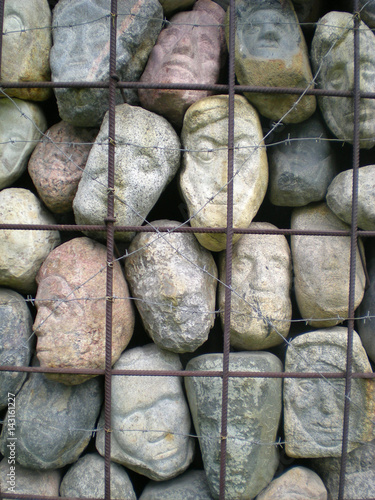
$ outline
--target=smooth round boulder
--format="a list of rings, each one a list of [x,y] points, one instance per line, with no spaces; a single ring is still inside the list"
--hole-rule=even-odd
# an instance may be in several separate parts
[[[212,500],[205,473],[203,470],[190,470],[174,479],[162,482],[150,481],[143,490],[139,500]]]
[[[211,254],[199,244],[193,234],[171,232],[165,233],[138,233],[129,247],[129,254],[125,261],[126,276],[145,328],[154,342],[161,348],[180,353],[194,351],[207,340],[209,332],[214,325],[217,278],[217,270],[215,262]],[[162,220],[152,222],[153,227],[179,227],[180,223],[174,221]]]
[[[1,230],[0,235],[0,286],[8,287],[25,294],[33,294],[36,290],[36,275],[42,263],[48,255],[60,242],[59,232],[54,230]],[[44,225],[55,224],[53,217],[43,206],[39,200],[31,191],[21,188],[9,188],[0,191],[0,219],[3,224],[40,224]]]

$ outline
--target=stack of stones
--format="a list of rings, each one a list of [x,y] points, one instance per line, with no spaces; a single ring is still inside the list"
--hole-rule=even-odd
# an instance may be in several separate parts
[[[6,0],[2,57],[2,80],[13,82],[78,82],[69,88],[5,88],[0,90],[0,223],[48,226],[42,230],[0,230],[0,366],[64,369],[39,374],[0,370],[0,492],[82,498],[104,498],[105,413],[103,376],[68,373],[75,368],[104,370],[108,301],[112,303],[112,367],[119,370],[156,370],[153,376],[112,375],[111,409],[111,498],[137,500],[216,500],[220,493],[220,457],[225,439],[226,459],[225,499],[231,500],[308,498],[316,500],[338,497],[345,391],[344,379],[324,377],[323,372],[346,372],[353,175],[351,164],[353,137],[353,100],[348,97],[313,97],[303,89],[353,90],[353,16],[348,12],[325,11],[324,1],[236,0],[235,73],[240,85],[300,88],[301,94],[244,93],[234,96],[234,177],[228,178],[228,97],[209,90],[116,89],[115,136],[109,136],[108,91],[111,14],[109,0]],[[178,83],[209,85],[226,82],[229,13],[227,0],[127,0],[118,3],[116,73],[120,81],[169,84]],[[375,249],[372,239],[358,239],[353,272],[353,301],[357,317],[352,337],[352,369],[369,377],[352,379],[346,479],[348,496],[375,498],[375,389],[372,377],[375,358]],[[357,227],[368,232],[375,230],[375,100],[362,98],[359,116],[360,166],[358,174]],[[108,264],[105,231],[65,232],[48,227],[53,224],[104,225],[107,217],[109,143],[115,146],[115,261]],[[375,27],[373,3],[362,2],[360,30],[360,79],[363,92],[375,92]],[[230,339],[229,371],[242,373],[228,379],[227,436],[222,436],[222,383],[224,330]],[[233,228],[251,229],[247,235],[235,231],[228,270],[227,232],[183,232],[182,227],[225,229],[228,218],[228,194],[233,186]],[[329,231],[327,236],[296,234],[287,239],[278,229]],[[280,378],[282,371],[318,374],[317,378]],[[111,268],[112,293],[108,295],[106,273]],[[81,82],[100,82],[104,87],[79,87]],[[140,225],[148,226],[147,233],[133,230]]]

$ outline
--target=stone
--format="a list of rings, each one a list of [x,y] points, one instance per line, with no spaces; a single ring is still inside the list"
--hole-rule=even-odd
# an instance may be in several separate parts
[[[60,243],[59,232],[54,230],[2,230],[0,236],[0,286],[12,288],[21,293],[30,294],[36,292],[36,284],[35,279],[40,266],[52,249]],[[53,217],[48,213],[39,200],[31,191],[21,188],[9,188],[0,191],[0,219],[3,224],[55,224]]]
[[[0,99],[0,153],[1,157],[0,168],[0,189],[10,186],[23,174],[27,167],[27,163],[31,153],[47,128],[47,124],[46,119],[41,109],[37,104],[16,99],[11,100],[7,99]]]
[[[227,224],[228,154],[228,96],[211,96],[201,100],[191,106],[185,115],[181,138],[184,149],[183,162],[180,178],[180,189],[188,209],[191,227],[206,227],[225,228]],[[234,152],[233,199],[233,226],[247,228],[256,214],[264,198],[268,183],[268,169],[267,158],[263,140],[263,134],[258,115],[256,111],[243,96],[236,95],[234,107],[234,141],[236,148]],[[226,249],[226,233],[195,233],[202,246],[212,251],[220,251]],[[234,243],[240,238],[241,234],[235,234],[233,238]]]
[[[127,226],[141,225],[165,188],[174,176],[180,166],[180,141],[172,127],[164,118],[139,107],[124,104],[116,107],[116,126],[115,187],[115,198],[114,205],[116,224]],[[73,204],[76,224],[104,224],[107,213],[108,139],[108,114],[106,114],[99,133],[89,155]],[[134,232],[115,232],[115,239],[126,242],[134,237]],[[92,237],[105,238],[105,232],[89,232]]]
[[[105,459],[96,453],[89,453],[81,458],[71,466],[61,482],[60,491],[60,496],[64,498],[78,497],[79,498],[105,498]],[[136,496],[134,492],[132,484],[126,471],[123,467],[114,463],[110,463],[110,485],[111,499],[124,500],[136,500]]]
[[[367,266],[370,283],[368,288],[366,290],[362,301],[357,310],[357,330],[369,358],[375,363],[375,256],[373,255],[370,259]]]
[[[358,227],[364,230],[375,230],[375,165],[368,165],[358,169]],[[335,215],[348,224],[351,224],[352,208],[353,169],[349,169],[338,174],[333,180],[329,186],[327,193],[327,204],[331,210],[335,213]]]
[[[312,65],[315,73],[319,71],[317,78],[317,87],[335,91],[354,91],[354,80],[353,15],[348,13],[332,11],[325,15],[318,23],[312,43],[311,52]],[[322,114],[330,130],[337,138],[346,142],[353,143],[354,125],[353,97],[318,96],[318,101]],[[360,76],[360,92],[375,92],[375,35],[362,21],[359,26],[360,40],[359,70]],[[359,119],[359,130],[360,148],[371,149],[375,144],[375,102],[371,99],[361,99]]]
[[[281,378],[234,378],[229,378],[226,448],[227,452],[225,494],[227,499],[246,500],[254,497],[271,481],[279,462],[276,446],[276,438],[281,412]],[[222,381],[220,377],[190,377],[185,377],[185,384],[191,413],[200,445],[204,467],[212,497],[218,499],[219,493],[221,427]],[[265,352],[239,352],[229,354],[229,371],[282,372],[282,364],[275,355]],[[223,367],[223,354],[207,354],[191,359],[185,369],[189,371],[221,371]]]
[[[375,498],[375,459],[374,450],[375,440],[369,443],[363,444],[347,455],[345,479],[345,498]],[[323,480],[329,493],[329,498],[333,499],[338,498],[341,458],[325,457],[318,459],[311,459],[311,463]]]
[[[235,73],[240,85],[270,87],[287,87],[307,89],[314,87],[306,43],[298,23],[298,19],[290,0],[251,0],[237,0],[235,7],[235,12],[237,24],[235,39]],[[285,123],[299,123],[310,117],[316,109],[316,101],[315,96],[305,96],[301,98],[297,95],[287,94],[243,93],[247,98],[258,110],[262,115],[273,120],[280,120]],[[228,11],[227,20],[226,37],[229,45]]]
[[[73,82],[88,81],[108,82],[109,77],[109,68],[111,5],[110,0],[60,0],[53,11],[53,46],[51,50],[50,61],[53,81]],[[118,78],[122,81],[138,81],[144,69],[150,52],[155,43],[162,26],[163,12],[161,5],[157,0],[125,0],[119,5],[117,18],[116,71]],[[109,89],[91,88],[54,88],[61,119],[73,125],[85,127],[95,127],[100,125],[109,106]],[[136,90],[124,89],[125,101],[130,104],[139,103]],[[119,89],[116,93],[116,105],[125,102]]]
[[[291,246],[295,278],[294,282],[296,299],[301,316],[311,325],[315,327],[330,327],[342,322],[348,317],[350,251],[350,236],[317,236],[291,235]],[[293,209],[291,221],[291,228],[295,230],[345,231],[351,229],[338,218],[324,203]],[[365,285],[365,276],[358,248],[357,247],[356,259],[354,309],[358,307],[363,297]],[[357,245],[363,245],[359,239]]]
[[[2,80],[6,81],[24,83],[22,82],[50,81],[50,75],[49,56],[52,43],[51,28],[51,12],[47,0],[30,0],[21,3],[17,0],[7,0],[4,6],[4,13],[2,47]],[[4,90],[9,96],[32,101],[43,101],[49,98],[52,93],[50,88],[9,88]]]
[[[292,317],[292,307],[290,295],[292,275],[291,253],[286,238],[282,235],[245,234],[233,247],[232,260],[232,278],[230,340],[231,346],[239,350],[262,350],[283,343],[288,334]],[[226,265],[225,261],[226,251],[220,255],[220,270],[219,305],[221,322],[224,329],[225,288]],[[248,228],[258,230],[276,230],[275,226],[269,223],[253,222]]]
[[[111,440],[111,460],[117,462],[134,471],[156,481],[166,481],[184,472],[193,460],[194,440],[190,437],[191,429],[191,421],[188,406],[184,396],[181,377],[169,376],[120,376],[112,375]],[[131,349],[124,352],[113,368],[117,370],[181,370],[182,368],[178,355],[158,348],[154,343]],[[104,456],[104,411],[98,423],[98,430],[96,440],[96,448],[100,454]]]
[[[140,80],[144,83],[152,83],[159,82],[169,84],[180,83],[210,85],[218,83],[221,71],[226,60],[226,48],[223,24],[225,15],[225,11],[212,0],[198,0],[191,11],[179,13],[172,17],[166,28],[162,30],[152,51]],[[184,115],[189,106],[201,99],[213,94],[213,91],[162,89],[139,89],[138,94],[142,106],[167,118],[177,130],[181,129]]]
[[[291,468],[275,479],[256,497],[256,500],[301,500],[305,499],[312,500],[327,500],[327,491],[320,477],[314,471],[302,466],[297,466]]]
[[[0,492],[5,493],[33,494],[51,496],[58,496],[60,483],[62,474],[60,470],[55,470],[39,471],[23,467],[16,463],[9,464],[8,459],[4,458],[0,463]],[[10,468],[14,466],[14,470]],[[14,485],[10,482],[14,481]]]
[[[37,312],[33,328],[37,338],[36,354],[42,367],[55,368],[78,368],[105,369],[106,319],[106,284],[107,254],[106,247],[86,237],[69,240],[51,252],[40,268],[37,277],[38,288],[35,300]],[[134,314],[127,286],[120,264],[117,260],[113,265],[113,293],[114,299],[112,307],[112,365],[116,362],[130,341],[134,327]],[[80,384],[96,375],[79,375],[56,373],[47,373],[46,378],[70,385]]]
[[[269,188],[269,198],[272,204],[279,206],[303,206],[310,203],[324,200],[329,185],[338,172],[336,155],[328,139],[328,135],[323,121],[317,113],[301,124],[292,124],[285,126],[284,130],[274,138],[275,144],[268,145],[269,173],[270,177]]]
[[[138,233],[129,247],[129,253],[125,261],[126,276],[145,328],[154,342],[161,348],[178,353],[193,352],[206,341],[210,330],[214,326],[217,277],[217,268],[212,255],[198,243],[193,233]],[[153,227],[163,227],[168,226],[178,228],[181,224],[175,221],[161,220],[152,222]]]
[[[168,481],[159,482],[151,481],[147,484],[138,500],[212,500],[205,473],[203,470],[190,470],[176,478]]]
[[[0,438],[0,451],[6,458],[10,458],[9,438],[16,440],[15,456],[16,462],[27,468],[41,470],[57,469],[76,461],[89,442],[99,414],[102,401],[102,382],[97,378],[88,381],[80,385],[70,387],[47,379],[42,373],[32,373],[15,398],[16,412],[16,422],[15,429],[9,432],[7,414]]]
[[[94,139],[98,133],[97,129],[78,128],[62,121],[49,128],[42,141],[35,147],[28,164],[28,171],[40,198],[50,211],[57,214],[71,212],[74,197]]]
[[[171,15],[177,11],[190,9],[196,0],[159,0],[161,5],[162,5],[164,13],[167,18],[170,18]]]
[[[285,378],[284,383],[284,413],[285,451],[288,456],[299,458],[340,457],[342,450],[343,420],[345,396],[345,378],[329,379],[322,376],[318,378]],[[289,343],[285,361],[285,372],[311,372],[320,374],[328,372],[346,372],[347,328],[341,327],[333,327],[301,334]],[[372,380],[368,379],[353,378],[350,396],[351,401],[349,419],[348,451],[350,452],[364,442],[371,441],[374,436],[372,421],[375,409],[375,387]],[[357,333],[353,330],[353,372],[373,373],[368,358]]]
[[[372,29],[375,28],[375,6],[373,2],[368,2],[368,0],[359,0],[358,5],[358,9],[360,12],[361,19],[368,27]]]
[[[25,300],[21,295],[10,289],[0,288],[0,365],[23,366],[28,366],[31,358],[33,345],[32,338],[32,317]],[[22,372],[14,372],[0,371],[0,411],[7,407],[10,393],[12,398],[20,389],[26,378],[26,373]]]

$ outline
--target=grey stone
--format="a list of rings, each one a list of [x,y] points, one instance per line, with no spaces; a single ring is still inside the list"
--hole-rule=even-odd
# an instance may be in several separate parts
[[[107,82],[109,77],[109,64],[111,8],[111,0],[60,0],[53,11],[53,46],[51,50],[50,61],[53,81],[94,81]],[[126,0],[119,3],[117,22],[117,48],[116,69],[117,75],[121,81],[137,81],[141,75],[162,26],[163,10],[158,0]],[[63,120],[74,125],[86,127],[99,126],[108,107],[109,97],[108,89],[82,88],[55,89],[60,116]],[[124,90],[128,104],[138,104],[136,90]],[[124,102],[121,93],[116,91],[116,105]]]
[[[1,157],[0,168],[0,189],[10,186],[21,176],[26,169],[28,160],[37,143],[41,138],[43,133],[47,127],[46,119],[41,109],[37,104],[16,99],[11,100],[7,99],[0,99],[0,153]]]
[[[359,8],[361,19],[365,23],[372,29],[375,28],[375,4],[372,2],[368,2],[368,0],[359,0]]]
[[[4,230],[0,232],[0,285],[11,288],[23,293],[34,293],[36,289],[35,278],[40,266],[52,249],[60,243],[59,231],[49,230],[32,230],[26,231]],[[38,198],[29,190],[21,188],[9,188],[0,191],[0,219],[3,224],[55,224],[55,220],[42,205]]]
[[[258,235],[246,234],[233,246],[232,261],[232,278],[230,340],[232,346],[240,350],[256,350],[265,349],[282,343],[288,335],[292,316],[292,306],[290,296],[292,274],[291,263],[291,254],[286,238],[282,235]],[[224,328],[225,316],[224,312],[225,302],[225,281],[226,271],[225,258],[226,252],[222,252],[220,259],[219,305],[221,321]],[[253,222],[248,228],[271,230],[277,229],[273,224]]]
[[[319,71],[317,78],[318,86],[327,90],[342,91],[354,91],[354,74],[353,15],[346,12],[331,11],[318,22],[312,43],[311,52],[312,65],[315,73]],[[351,143],[353,142],[354,124],[354,111],[353,97],[318,96],[318,102],[324,118],[332,133],[339,139]],[[360,75],[360,86],[361,92],[375,92],[375,35],[362,21],[359,26],[360,39],[359,43],[360,51],[359,59]],[[371,99],[361,99],[361,104],[359,118],[359,136],[361,148],[372,148],[375,143],[375,102]]]
[[[75,194],[92,145],[91,143],[97,135],[97,129],[91,129],[74,127],[64,122],[59,122],[48,129],[45,138],[35,147],[28,164],[28,172],[44,204],[54,213],[66,213],[72,211],[72,205]]]
[[[89,453],[80,459],[71,466],[61,482],[60,493],[60,497],[97,498],[105,498],[105,463],[104,458],[95,453]],[[136,496],[134,492],[132,484],[126,471],[123,467],[114,463],[110,463],[110,485],[111,499],[124,500],[136,500]]]
[[[0,365],[24,366],[28,366],[31,358],[33,344],[32,339],[32,317],[24,298],[13,290],[0,288]],[[13,396],[17,394],[26,378],[26,373],[1,371],[0,374],[0,410],[6,408],[8,401],[8,396],[10,392]]]
[[[327,500],[327,491],[323,483],[323,482],[317,474],[311,470],[301,466],[297,466],[288,470],[271,482],[256,498],[256,500],[311,500]]]
[[[0,451],[5,457],[9,458],[11,451],[8,447],[10,437],[16,441],[15,450],[15,458],[18,463],[27,468],[43,470],[60,468],[77,460],[81,453],[88,445],[98,417],[102,401],[102,382],[96,378],[79,385],[71,387],[46,379],[42,373],[32,373],[16,397],[15,403],[16,409],[16,421],[15,430],[9,429],[7,415],[0,438]]]
[[[180,163],[180,144],[178,136],[170,124],[162,117],[138,107],[123,104],[116,107],[116,130],[115,183],[115,197],[114,208],[117,225],[141,225],[165,188],[178,170]],[[108,140],[108,113],[107,113],[95,142],[92,148],[73,203],[76,224],[104,224],[107,213]],[[115,237],[119,240],[130,240],[135,234],[127,232],[116,232]],[[105,233],[90,232],[90,236],[105,238]]]
[[[60,470],[43,471],[39,471],[32,469],[25,468],[17,463],[8,463],[8,459],[4,458],[0,463],[0,490],[3,494],[8,493],[33,494],[51,496],[58,496],[60,483],[62,474]],[[14,466],[14,470],[10,468]]]
[[[203,470],[191,470],[174,479],[168,481],[160,482],[150,481],[146,486],[138,500],[212,500],[205,473]]]
[[[276,135],[274,140],[275,144],[267,148],[270,169],[269,196],[271,203],[278,206],[301,206],[324,199],[330,182],[338,172],[337,163],[333,149],[330,144],[326,130],[322,120],[318,114],[314,114],[311,118],[300,124],[287,125],[282,132]]]
[[[316,236],[292,235],[291,243],[295,280],[295,291],[298,307],[301,314],[310,325],[318,327],[327,327],[336,325],[348,317],[349,286],[350,242],[350,236]],[[291,228],[298,230],[334,231],[341,230],[348,231],[349,227],[344,223],[329,209],[325,203],[317,204],[311,204],[305,207],[294,209],[291,220]],[[365,276],[358,248],[357,247],[356,260],[355,287],[354,307],[357,308],[363,298],[365,283]]]
[[[111,460],[119,463],[139,473],[157,481],[172,479],[186,470],[193,458],[194,440],[190,437],[191,429],[191,421],[188,406],[184,396],[181,377],[167,376],[113,376],[112,380],[111,439]],[[148,370],[181,370],[181,364],[178,355],[158,348],[154,343],[143,347],[139,347],[125,351],[115,365],[113,369]],[[100,454],[104,456],[104,411],[98,423],[99,429],[96,440],[96,447]]]
[[[375,165],[368,165],[358,169],[358,227],[365,230],[375,230]],[[351,224],[352,206],[353,170],[349,169],[339,174],[334,178],[327,191],[327,203],[331,210],[342,220],[348,224]]]
[[[51,27],[51,12],[47,0],[30,0],[21,3],[17,0],[7,0],[4,6],[4,19],[3,30],[5,35],[2,40],[2,81],[22,82],[50,81],[49,53],[52,44]],[[51,95],[51,88],[9,88],[3,90],[10,96],[33,101],[44,101]]]
[[[214,323],[217,277],[217,270],[215,262],[211,254],[199,244],[192,233],[167,233],[139,233],[132,242],[129,248],[129,256],[125,259],[126,276],[145,328],[154,342],[161,348],[181,353],[194,351],[207,340],[209,332]],[[177,228],[180,224],[174,221],[163,220],[151,222],[154,227],[170,226]]]
[[[363,299],[357,310],[357,316],[358,318],[362,317],[364,319],[357,319],[357,330],[360,336],[363,345],[370,359],[375,363],[375,257],[373,256],[369,261],[367,266],[370,283],[369,287],[365,292]]]
[[[235,68],[236,76],[240,84],[254,86],[279,87],[295,87],[305,89],[313,87],[312,76],[306,43],[302,32],[299,26],[298,19],[290,0],[251,0],[236,0],[235,11],[237,23],[235,41]],[[287,94],[244,93],[249,101],[254,104],[262,115],[273,120],[280,120],[285,123],[299,123],[310,117],[316,109],[316,100],[314,96],[305,96],[300,99],[297,95]],[[229,21],[226,28],[227,43],[229,43]],[[229,19],[229,9],[227,15],[227,22]]]
[[[277,468],[279,460],[275,442],[281,411],[281,379],[273,378],[229,378],[226,449],[227,453],[225,494],[228,499],[247,500],[256,496],[271,480]],[[185,384],[190,408],[196,432],[198,436],[206,475],[213,498],[219,499],[222,388],[222,379],[218,377],[185,377]],[[229,371],[282,372],[282,364],[276,356],[265,352],[242,352],[229,354]],[[201,371],[220,371],[223,367],[223,354],[207,354],[193,359],[186,365],[186,370]]]
[[[348,454],[346,463],[345,484],[345,498],[375,498],[375,441],[361,445],[352,452]],[[328,458],[312,459],[310,462],[322,479],[325,484],[328,491],[330,500],[338,498],[341,463],[341,458]]]
[[[181,138],[184,147],[183,166],[180,177],[180,188],[188,209],[191,227],[227,227],[228,153],[228,96],[222,95],[208,97],[197,102],[188,109],[185,115]],[[268,182],[268,169],[267,158],[263,140],[263,134],[258,114],[243,96],[235,95],[234,116],[235,121],[234,142],[237,147],[234,152],[233,207],[233,226],[247,228],[256,214],[265,196]],[[197,240],[206,248],[213,251],[220,251],[226,249],[226,233],[196,233]],[[234,244],[242,236],[236,233],[233,237]]]
[[[342,450],[343,422],[345,395],[345,378],[329,379],[322,376],[318,378],[288,378],[284,380],[284,428],[286,445],[285,450],[288,456],[297,458],[340,457]],[[285,372],[311,372],[321,374],[327,372],[345,372],[346,366],[348,331],[343,327],[333,327],[302,334],[291,341],[286,353]],[[350,398],[351,402],[349,418],[348,451],[355,449],[361,443],[370,441],[374,438],[373,417],[375,409],[375,387],[372,380],[356,378],[352,380]],[[353,372],[373,373],[368,358],[357,333],[353,330]]]

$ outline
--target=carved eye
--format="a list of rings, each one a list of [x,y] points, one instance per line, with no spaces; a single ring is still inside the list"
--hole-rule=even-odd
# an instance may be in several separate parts
[[[6,16],[4,20],[4,33],[20,32],[21,31],[25,28],[24,24],[21,18],[16,15],[12,15]]]
[[[328,72],[327,79],[327,83],[328,87],[329,87],[336,90],[344,90],[346,85],[346,76],[345,67],[344,65],[340,65],[333,68]]]
[[[197,147],[193,154],[196,158],[197,159],[203,162],[211,162],[215,157],[215,152],[214,147],[212,143],[200,143]]]

